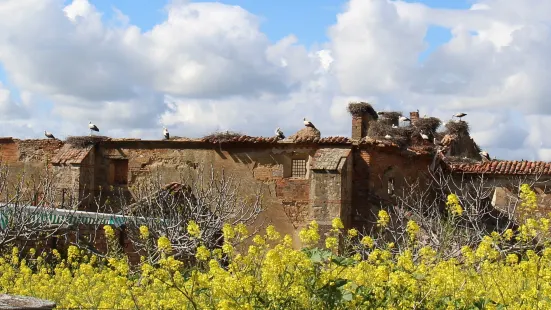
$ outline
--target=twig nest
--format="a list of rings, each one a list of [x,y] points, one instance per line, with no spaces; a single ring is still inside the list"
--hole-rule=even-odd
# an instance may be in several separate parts
[[[447,134],[455,134],[459,135],[464,134],[469,134],[469,126],[467,122],[461,120],[459,121],[450,121],[445,125],[446,129]]]
[[[321,138],[321,134],[319,130],[317,128],[309,127],[305,127],[300,130],[294,134],[289,137],[289,139],[294,140],[298,139],[311,138]]]
[[[99,142],[104,141],[110,140],[110,138],[105,136],[70,136],[66,138],[65,142],[69,144],[74,147],[80,148],[84,148],[89,146],[94,145]]]
[[[361,116],[366,113],[370,114],[374,119],[378,119],[378,116],[371,104],[370,104],[366,102],[350,102],[348,106],[348,111],[351,115],[356,116]]]
[[[242,133],[229,131],[225,131],[221,132],[215,132],[203,137],[203,140],[207,141],[220,143],[225,142],[233,141],[237,138],[244,136]]]

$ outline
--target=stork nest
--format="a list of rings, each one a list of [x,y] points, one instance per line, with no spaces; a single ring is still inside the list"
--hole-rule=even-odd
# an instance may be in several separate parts
[[[378,119],[378,116],[371,104],[370,104],[366,102],[352,102],[348,104],[348,108],[347,108],[349,113],[354,116],[361,116],[366,113],[370,114],[374,119]]]
[[[411,143],[411,139],[413,128],[408,126],[409,127],[402,127],[392,128],[392,125],[385,121],[381,120],[375,122],[371,122],[369,128],[368,132],[368,136],[374,138],[378,140],[386,140],[385,136],[390,134],[391,138],[389,140],[394,142],[402,147],[409,145]]]
[[[381,113],[383,113],[379,119],[379,121],[384,122],[391,125],[393,124],[398,125],[399,123],[399,118],[403,115],[402,112],[393,111],[385,112],[387,111],[383,112]]]
[[[202,139],[205,140],[212,142],[221,143],[231,141],[236,138],[243,136],[244,134],[238,132],[228,131],[221,131],[217,132],[214,132],[210,134],[203,137]]]
[[[81,148],[85,148],[89,146],[94,145],[99,142],[104,141],[110,140],[110,138],[105,136],[70,136],[66,138],[65,142],[69,144],[74,147]]]
[[[435,133],[440,126],[441,126],[442,122],[441,120],[435,117],[429,117],[425,118],[420,118],[416,120],[414,126],[420,131],[418,132],[422,131],[426,134],[431,133],[431,134]]]
[[[469,134],[469,126],[467,122],[463,121],[450,121],[445,124],[446,132],[446,133],[451,134],[461,135],[462,134]]]

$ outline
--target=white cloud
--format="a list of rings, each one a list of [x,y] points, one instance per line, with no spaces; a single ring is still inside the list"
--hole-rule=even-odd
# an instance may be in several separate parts
[[[14,99],[10,90],[8,89],[0,82],[0,121],[4,121],[18,119],[23,119],[28,116],[28,112],[24,104],[18,103]]]
[[[63,134],[86,133],[86,123],[91,119],[107,135],[158,138],[161,124],[169,126],[174,136],[198,136],[217,129],[243,131],[253,135],[271,135],[278,125],[288,134],[300,128],[302,116],[313,120],[325,135],[350,135],[349,117],[345,109],[348,100],[369,100],[378,109],[395,109],[407,113],[419,108],[422,114],[433,114],[446,120],[457,111],[467,112],[473,135],[493,155],[551,160],[551,141],[547,138],[551,91],[547,84],[551,77],[551,16],[551,3],[538,0],[480,0],[467,10],[434,9],[418,3],[384,0],[350,0],[328,31],[329,39],[319,51],[303,45],[292,35],[273,43],[259,28],[259,18],[242,8],[218,3],[195,3],[187,1],[173,1],[166,7],[167,19],[145,33],[133,24],[124,13],[116,10],[115,21],[107,21],[87,0],[74,0],[65,7],[63,0],[5,0],[0,2],[0,62],[20,92],[21,104],[16,104],[11,95],[0,101],[0,110],[23,116],[26,110],[33,119],[26,128],[41,136],[41,127],[49,126]],[[417,58],[428,46],[425,37],[430,25],[448,27],[453,39],[438,48],[421,64]],[[36,112],[44,101],[54,102],[51,110]]]

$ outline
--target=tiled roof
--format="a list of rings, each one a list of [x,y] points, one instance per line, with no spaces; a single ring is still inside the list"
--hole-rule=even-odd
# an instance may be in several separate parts
[[[339,170],[339,164],[342,158],[346,158],[350,153],[351,149],[347,148],[324,148],[316,151],[313,157],[312,170]]]
[[[202,142],[217,143],[262,143],[269,144],[281,142],[284,143],[303,143],[326,144],[348,144],[352,142],[346,137],[327,137],[319,138],[309,137],[292,139],[288,139],[280,140],[276,137],[254,137],[245,135],[233,137],[220,139],[213,138],[205,139],[198,140]]]
[[[65,144],[54,156],[51,161],[54,164],[80,164],[88,154],[93,146],[90,146],[82,148],[78,147],[74,147],[69,144]]]
[[[302,138],[298,138],[293,141],[296,143],[306,143],[327,144],[350,144],[351,142],[347,137],[337,136],[333,137],[329,137],[315,138],[310,137]]]
[[[540,174],[551,175],[551,162],[531,161],[507,161],[493,160],[493,161],[473,163],[448,162],[447,164],[453,172],[457,172],[479,174],[485,173],[488,174],[521,175],[532,174]]]

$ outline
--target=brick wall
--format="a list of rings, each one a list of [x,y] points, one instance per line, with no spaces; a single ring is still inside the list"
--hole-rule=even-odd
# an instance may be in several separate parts
[[[424,177],[428,172],[428,168],[432,160],[432,156],[428,155],[408,155],[403,153],[399,150],[383,150],[379,148],[367,146],[356,150],[353,155],[354,161],[354,167],[352,203],[353,225],[361,227],[369,222],[374,221],[374,216],[379,208],[381,199],[390,203],[391,198],[388,194],[388,181],[390,177],[394,178],[395,193],[400,195],[400,191],[406,187],[405,180],[412,181],[420,177]]]
[[[19,152],[18,147],[14,140],[10,138],[1,138],[0,141],[0,162],[7,163],[14,163],[18,161],[19,159]]]

